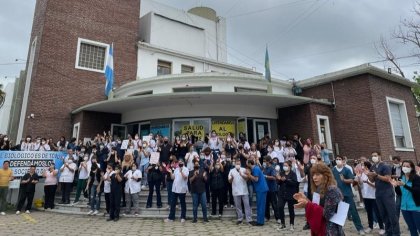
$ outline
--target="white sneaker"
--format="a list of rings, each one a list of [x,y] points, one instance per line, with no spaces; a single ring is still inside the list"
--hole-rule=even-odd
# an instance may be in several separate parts
[[[373,226],[374,229],[379,229],[379,224],[377,223],[376,222]]]
[[[365,235],[365,234],[364,230],[360,230],[359,233],[359,235]]]
[[[95,210],[93,213],[93,215],[97,215],[99,213],[98,210]]]
[[[364,208],[364,204],[362,203],[361,203],[358,205],[362,208]]]
[[[30,214],[30,211],[28,210],[25,211],[26,214]]]
[[[143,190],[145,190],[147,188],[146,185],[144,185],[140,188]]]
[[[366,234],[367,233],[369,233],[373,230],[370,228],[368,228],[364,230]]]
[[[92,210],[91,210],[86,214],[91,215],[92,215],[94,211]]]
[[[234,205],[230,205],[231,208],[234,208]]]
[[[16,211],[16,215],[19,215],[21,212],[20,211]]]
[[[294,229],[294,225],[291,225],[290,227],[290,231],[292,231],[293,233]]]
[[[185,223],[185,219],[181,219],[181,223]]]
[[[5,216],[7,214],[4,212],[0,212],[1,215]]]
[[[165,223],[169,223],[173,222],[173,220],[167,219],[164,220]]]
[[[380,229],[379,231],[379,235],[385,235],[385,230],[384,229]]]

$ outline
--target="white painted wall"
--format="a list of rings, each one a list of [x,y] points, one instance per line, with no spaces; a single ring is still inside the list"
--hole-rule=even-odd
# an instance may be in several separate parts
[[[122,123],[126,123],[135,122],[141,120],[148,120],[159,119],[163,117],[177,118],[188,117],[186,118],[197,117],[210,117],[221,116],[225,117],[227,115],[235,117],[255,117],[271,119],[277,119],[277,110],[275,107],[265,106],[250,106],[245,104],[241,105],[229,104],[204,104],[188,106],[190,105],[176,105],[176,103],[172,103],[165,107],[155,107],[133,110],[128,111],[122,114]]]
[[[8,128],[10,116],[11,108],[13,100],[14,88],[15,82],[10,82],[12,83],[7,83],[3,91],[6,93],[5,101],[3,105],[0,109],[0,133],[4,133],[3,134],[8,132]]]
[[[227,62],[226,38],[226,20],[220,16],[217,22],[191,14],[181,10],[150,0],[142,0],[140,11],[140,38],[146,42],[156,46],[164,47],[170,49],[216,60],[223,62]],[[156,14],[148,15],[151,11]],[[170,19],[162,18],[160,15]],[[150,27],[146,26],[150,23]]]

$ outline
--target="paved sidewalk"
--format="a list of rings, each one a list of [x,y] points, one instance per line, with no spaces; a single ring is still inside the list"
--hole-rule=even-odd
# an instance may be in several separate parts
[[[203,223],[201,219],[195,225],[189,220],[183,224],[178,221],[171,223],[165,223],[160,219],[121,218],[118,222],[106,222],[105,217],[101,216],[91,216],[71,215],[48,212],[36,212],[29,214],[14,215],[11,211],[5,216],[0,216],[0,235],[4,236],[13,235],[61,235],[82,236],[95,235],[99,236],[104,235],[112,235],[116,236],[121,235],[189,235],[244,235],[248,236],[257,235],[284,235],[305,236],[309,235],[309,231],[303,231],[304,218],[300,216],[296,218],[295,231],[285,230],[280,232],[276,230],[278,225],[273,221],[268,222],[264,227],[255,227],[244,225],[236,226],[234,219],[210,219],[210,223]],[[346,235],[357,235],[352,222],[347,221],[345,228]],[[400,222],[403,235],[409,235],[405,223],[401,217]],[[366,214],[361,213],[362,222],[366,222]],[[374,234],[367,235],[378,235],[377,230],[374,230]],[[181,213],[177,210],[177,215]],[[288,217],[285,221],[288,222]]]

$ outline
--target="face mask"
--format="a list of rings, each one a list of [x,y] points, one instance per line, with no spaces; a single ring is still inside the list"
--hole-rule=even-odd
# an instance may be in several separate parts
[[[4,138],[4,141],[8,141],[8,138]]]
[[[226,155],[221,155],[221,159],[224,160],[226,159]]]
[[[178,137],[176,137],[176,140],[179,141],[181,139]]]
[[[238,164],[234,167],[238,170],[240,169],[240,165]]]
[[[227,161],[230,162],[231,162],[231,158],[227,158]]]
[[[285,166],[284,165],[283,169],[286,173],[289,169],[289,167]]]
[[[202,155],[201,154],[200,159],[205,159],[205,157],[206,156]]]
[[[408,167],[402,167],[402,169],[403,173],[407,174],[411,172],[412,169]]]
[[[183,137],[181,140],[184,141],[187,139]]]
[[[183,164],[179,164],[179,166],[181,169],[184,165]]]
[[[38,143],[39,143],[42,141],[40,140],[35,141]]]
[[[137,136],[135,136],[135,140],[138,140],[140,138]]]
[[[132,171],[136,171],[136,167],[132,167]]]
[[[42,145],[45,145],[47,143],[44,141],[43,140]]]
[[[197,170],[199,169],[199,166],[194,166],[194,169]]]
[[[155,170],[158,170],[158,166],[155,166]]]
[[[26,141],[29,142],[32,140],[29,138],[27,138]]]
[[[73,160],[68,160],[69,165],[70,164],[73,163]]]
[[[101,145],[100,148],[101,149],[103,149],[105,147]]]
[[[265,163],[264,162],[262,166],[265,168],[266,168],[267,164]]]
[[[277,165],[275,168],[275,169],[278,173],[280,170],[280,166]],[[284,169],[284,168],[283,167],[283,169]]]
[[[372,156],[372,161],[375,163],[379,162],[379,157],[377,156]]]
[[[88,161],[88,157],[84,157],[83,161],[84,159],[84,161]]]
[[[85,152],[85,149],[81,149],[81,152]]]
[[[217,165],[215,167],[217,170],[221,168],[219,167],[221,166]]]
[[[275,145],[278,146],[279,144],[279,142],[275,142]]]
[[[310,162],[312,164],[316,164],[317,161],[315,159],[311,159]]]
[[[342,161],[343,160],[336,160],[336,164],[341,166],[343,164]]]
[[[227,142],[230,142],[231,140],[231,138],[227,138]]]

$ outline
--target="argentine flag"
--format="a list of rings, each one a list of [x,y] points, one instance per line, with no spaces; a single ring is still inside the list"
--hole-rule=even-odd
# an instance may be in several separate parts
[[[108,97],[113,88],[114,78],[113,58],[113,44],[111,44],[109,51],[108,59],[107,61],[105,73],[106,84],[105,85],[105,95]]]
[[[266,47],[265,60],[265,79],[269,81],[270,83],[271,81],[271,75],[270,66],[269,59],[268,50],[268,46]]]

